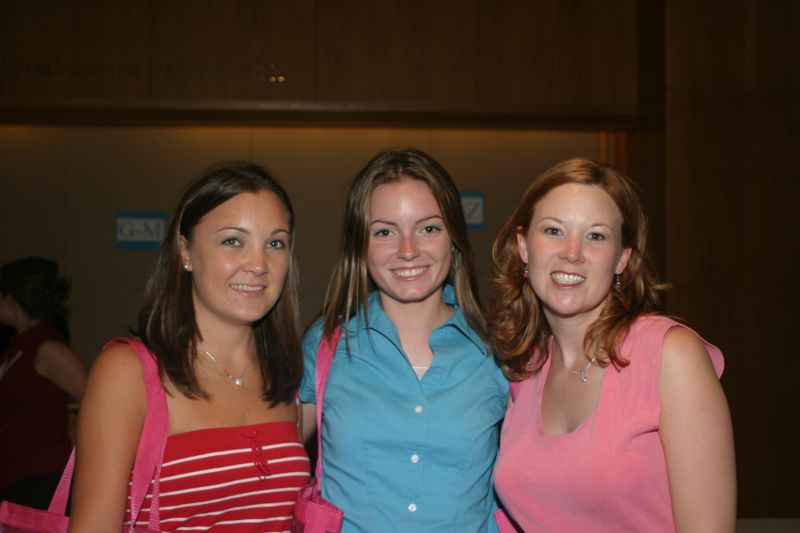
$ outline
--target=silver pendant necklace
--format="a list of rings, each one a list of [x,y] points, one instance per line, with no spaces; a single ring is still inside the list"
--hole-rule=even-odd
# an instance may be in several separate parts
[[[243,378],[249,366],[249,361],[243,370],[240,376],[238,377],[233,376],[207,349],[203,349],[204,353],[216,364],[220,367],[225,376],[237,387],[242,387],[244,384],[244,380]]]
[[[588,383],[588,369],[594,364],[596,360],[596,356],[593,356],[589,362],[583,369],[579,370],[574,370],[569,368],[564,365],[562,365],[567,371],[571,373],[579,376],[582,383]]]

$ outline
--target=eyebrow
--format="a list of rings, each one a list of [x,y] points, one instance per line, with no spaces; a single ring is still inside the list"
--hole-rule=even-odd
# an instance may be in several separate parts
[[[443,217],[440,215],[433,214],[435,215],[429,215],[415,221],[415,224],[419,224],[428,221],[432,219],[438,219],[444,221]],[[378,224],[384,224],[388,225],[397,226],[397,223],[391,221],[380,219],[377,219],[370,221],[369,225]]]
[[[545,216],[540,219],[540,221],[544,221],[548,220],[556,222],[560,224],[564,224],[564,221],[556,217]],[[591,223],[590,227],[599,227],[597,226],[605,227],[609,229],[613,229],[611,225],[601,222]]]
[[[216,233],[227,231],[231,230],[240,232],[249,235],[251,232],[245,228],[236,226],[226,226],[217,230]],[[291,235],[291,233],[289,230],[281,228],[277,228],[270,233],[270,235],[274,235],[280,233],[285,233]]]

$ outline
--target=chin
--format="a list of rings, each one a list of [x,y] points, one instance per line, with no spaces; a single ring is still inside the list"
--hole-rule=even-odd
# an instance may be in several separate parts
[[[271,309],[271,307],[262,310],[239,314],[239,319],[242,321],[252,325],[252,324],[261,320],[268,314]]]
[[[402,303],[418,303],[427,300],[437,291],[428,289],[421,290],[410,290],[394,291],[388,295],[395,300]]]
[[[582,316],[593,315],[597,318],[601,312],[602,306],[602,302],[600,305],[588,307],[581,305],[546,306],[544,308],[554,317],[566,319]]]

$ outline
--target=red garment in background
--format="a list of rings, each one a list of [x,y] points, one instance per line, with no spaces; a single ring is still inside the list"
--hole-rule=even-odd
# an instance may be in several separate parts
[[[71,445],[67,431],[67,394],[52,383],[38,374],[33,366],[40,344],[48,340],[58,340],[63,342],[63,338],[51,323],[43,320],[29,329],[12,337],[0,361],[0,489],[31,475],[52,472],[61,472],[69,456]]]

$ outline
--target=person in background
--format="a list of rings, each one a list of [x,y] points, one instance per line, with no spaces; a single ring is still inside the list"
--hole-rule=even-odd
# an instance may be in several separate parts
[[[313,432],[316,358],[321,338],[331,339],[337,330],[341,332],[326,387],[322,430],[323,466],[322,496],[344,511],[343,532],[478,532],[490,528],[494,497],[490,479],[498,445],[499,424],[504,415],[509,387],[485,343],[486,327],[477,293],[472,255],[458,191],[445,169],[430,156],[416,149],[380,152],[356,175],[347,195],[340,251],[335,263],[321,318],[310,327],[303,340],[305,370],[300,392],[307,437]]]
[[[488,318],[495,352],[509,378],[523,381],[504,422],[495,474],[496,490],[512,520],[526,532],[598,531],[733,531],[735,526],[736,490],[733,435],[727,403],[718,379],[723,369],[723,353],[687,327],[659,313],[658,296],[663,286],[657,283],[646,254],[646,218],[632,182],[612,168],[579,157],[559,163],[533,181],[515,212],[500,230],[493,247],[494,296]]]
[[[302,374],[297,295],[297,274],[294,262],[294,214],[286,191],[262,167],[246,162],[225,162],[210,168],[184,190],[151,274],[139,316],[138,334],[157,361],[167,397],[169,432],[160,475],[160,531],[203,530],[245,532],[288,531],[298,490],[309,482],[309,462],[299,437],[296,395]],[[147,407],[147,396],[140,361],[132,345],[116,342],[102,351],[92,369],[78,423],[77,461],[70,532],[118,532],[123,522],[130,525],[129,480]],[[149,523],[149,497],[136,523],[139,527]]]
[[[83,394],[87,372],[79,357],[67,343],[66,318],[70,282],[59,276],[59,266],[53,261],[38,257],[30,257],[9,262],[0,267],[0,322],[13,331],[0,359],[0,499],[43,509],[47,507],[69,456],[72,444],[68,434],[68,403],[70,399],[80,400]]]

